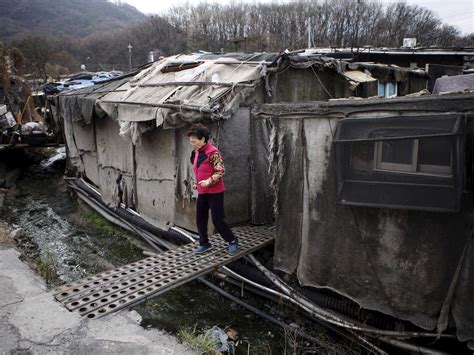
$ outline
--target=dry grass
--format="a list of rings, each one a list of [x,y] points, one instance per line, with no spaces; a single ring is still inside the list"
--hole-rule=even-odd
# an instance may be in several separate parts
[[[58,286],[64,283],[64,281],[60,279],[57,273],[57,267],[58,269],[57,263],[52,254],[49,251],[44,258],[38,257],[35,261],[35,269],[39,275],[44,278],[48,286],[52,287],[53,286]]]
[[[178,332],[177,337],[180,341],[191,348],[196,354],[213,355],[220,354],[220,352],[214,350],[217,343],[216,339],[212,338],[206,334],[198,334],[196,327],[195,325],[194,328],[180,328]]]
[[[10,237],[10,230],[7,223],[0,221],[0,247],[5,247],[12,246],[14,245],[13,241]]]

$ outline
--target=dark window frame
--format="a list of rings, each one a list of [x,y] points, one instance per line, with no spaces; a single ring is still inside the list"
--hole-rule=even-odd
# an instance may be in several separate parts
[[[337,195],[338,203],[348,205],[444,212],[456,212],[460,209],[462,190],[464,185],[465,163],[464,155],[466,119],[463,115],[454,113],[411,116],[397,116],[378,118],[352,118],[339,120],[335,136],[338,186]],[[448,172],[447,164],[436,165],[420,168],[418,161],[422,161],[418,151],[412,150],[413,155],[410,167],[378,163],[381,152],[376,151],[386,142],[399,141],[408,144],[419,144],[428,138],[432,142],[438,140],[444,145],[451,147],[451,160]],[[358,153],[360,158],[357,163],[354,158]],[[431,156],[430,160],[436,159],[436,156]]]

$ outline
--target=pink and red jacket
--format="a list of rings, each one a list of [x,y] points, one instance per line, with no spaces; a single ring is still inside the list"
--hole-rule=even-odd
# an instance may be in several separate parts
[[[211,194],[220,193],[225,191],[223,177],[225,170],[222,157],[217,147],[208,142],[205,146],[204,146],[194,153],[193,169],[196,181],[198,194]],[[211,184],[207,187],[203,187],[199,185],[199,182],[208,179],[211,178]]]

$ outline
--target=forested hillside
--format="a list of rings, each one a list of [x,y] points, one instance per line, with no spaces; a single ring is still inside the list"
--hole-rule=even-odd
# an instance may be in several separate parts
[[[18,49],[24,58],[23,72],[37,77],[46,78],[79,71],[82,65],[92,71],[117,69],[129,70],[129,44],[133,46],[131,54],[132,66],[136,68],[146,62],[150,51],[155,51],[165,56],[201,50],[215,52],[226,51],[266,52],[303,49],[308,46],[321,47],[343,47],[350,48],[366,46],[401,47],[404,37],[416,37],[418,46],[429,47],[474,47],[474,34],[462,35],[455,27],[444,24],[441,18],[429,9],[400,2],[383,3],[374,1],[308,0],[279,1],[271,3],[233,1],[229,3],[209,3],[203,2],[193,5],[189,3],[171,8],[164,16],[145,16],[129,5],[118,5],[102,0],[0,0],[0,40]]]
[[[84,37],[90,34],[122,28],[134,22],[142,21],[147,17],[130,5],[125,4],[118,6],[105,0],[0,0],[0,39],[4,41],[18,40],[32,34],[43,34],[50,35],[61,33],[76,37]]]

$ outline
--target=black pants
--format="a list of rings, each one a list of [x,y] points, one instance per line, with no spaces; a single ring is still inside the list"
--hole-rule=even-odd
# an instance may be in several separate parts
[[[211,211],[211,215],[213,224],[219,233],[225,241],[230,242],[234,241],[235,237],[233,233],[225,221],[224,204],[224,192],[220,193],[212,194],[200,194],[198,195],[196,211],[196,222],[200,238],[199,239],[200,244],[204,245],[209,243],[207,228],[209,213],[209,208]]]

